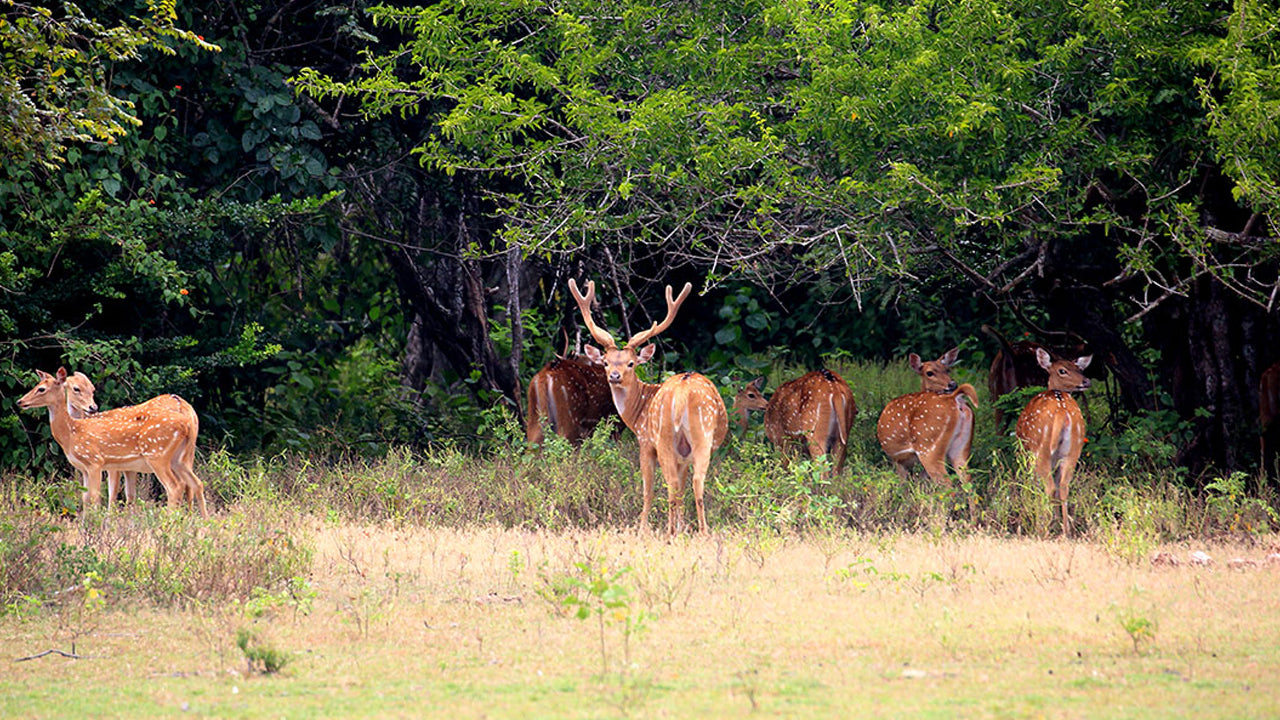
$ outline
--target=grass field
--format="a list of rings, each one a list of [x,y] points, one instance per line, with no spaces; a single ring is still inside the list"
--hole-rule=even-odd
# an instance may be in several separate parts
[[[919,386],[909,369],[852,362],[835,366],[852,385],[859,405],[845,471],[828,481],[823,462],[782,461],[756,425],[718,451],[707,484],[711,537],[654,535],[635,530],[641,500],[634,439],[602,429],[577,450],[554,438],[532,452],[509,414],[488,412],[475,442],[392,449],[379,458],[299,453],[241,458],[214,449],[196,461],[215,512],[208,520],[156,505],[68,517],[79,510],[79,486],[69,471],[0,473],[0,717],[262,717],[619,718],[634,717],[1247,718],[1280,716],[1280,563],[1268,558],[1280,548],[1280,497],[1273,482],[1240,472],[1191,478],[1170,463],[1183,426],[1158,414],[1112,428],[1103,394],[1091,406],[1091,440],[1070,492],[1077,537],[1059,539],[1049,501],[981,405],[974,442],[973,483],[954,490],[897,478],[875,442],[875,420],[887,399]],[[658,489],[654,525],[665,526],[666,494]],[[801,371],[775,370],[770,388]],[[1208,553],[1211,564],[1191,564],[1194,552]]]
[[[1092,542],[993,538],[981,535],[816,533],[800,536],[731,531],[672,540],[631,531],[392,528],[306,520],[293,533],[310,547],[310,567],[286,589],[240,602],[193,602],[167,607],[135,600],[120,604],[106,587],[97,606],[83,589],[63,612],[11,613],[0,621],[1,651],[9,667],[0,683],[5,716],[390,717],[1039,717],[1264,717],[1276,714],[1280,687],[1280,598],[1274,590],[1280,566],[1266,562],[1266,544],[1164,546],[1180,560],[1201,549],[1215,559],[1210,566],[1125,563]],[[271,674],[251,665],[235,638],[245,630],[255,636],[248,649],[279,653],[284,667]],[[72,650],[84,659],[55,656],[12,662],[47,649]],[[1227,563],[1237,557],[1257,563],[1237,569]]]

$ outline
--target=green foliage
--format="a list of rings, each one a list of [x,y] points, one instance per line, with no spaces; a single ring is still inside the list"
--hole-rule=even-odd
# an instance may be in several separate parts
[[[1280,526],[1280,517],[1275,508],[1259,497],[1251,497],[1246,493],[1247,475],[1239,470],[1226,476],[1217,477],[1205,485],[1206,504],[1205,530],[1215,529],[1223,534],[1253,536],[1264,534]]]
[[[267,675],[275,674],[284,668],[292,659],[291,654],[263,641],[257,632],[246,628],[239,628],[236,633],[235,644],[240,649],[246,660],[249,672]]]
[[[0,45],[4,50],[0,71],[0,104],[7,122],[0,123],[0,152],[5,166],[24,165],[31,171],[56,169],[81,142],[113,143],[141,124],[133,103],[112,94],[109,87],[110,65],[139,60],[149,51],[173,55],[172,43],[188,44],[215,53],[219,48],[190,31],[176,27],[175,0],[148,0],[145,16],[122,18],[111,12],[112,19],[81,9],[85,3],[61,3],[54,9],[9,1],[0,30]]]
[[[234,511],[207,521],[185,514],[147,508],[120,516],[91,511],[83,515],[74,539],[42,509],[26,505],[12,495],[4,499],[5,522],[0,523],[0,582],[0,607],[20,609],[33,603],[58,604],[63,590],[92,574],[97,588],[113,597],[138,597],[163,606],[218,600],[247,600],[262,593],[285,592],[302,596],[303,592],[292,584],[309,569],[312,550],[302,528],[293,520],[263,505],[239,506]]]

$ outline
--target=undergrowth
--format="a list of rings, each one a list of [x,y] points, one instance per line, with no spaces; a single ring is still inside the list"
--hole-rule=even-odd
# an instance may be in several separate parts
[[[527,448],[521,428],[501,407],[485,413],[482,432],[489,439],[480,452],[443,442],[423,450],[393,448],[380,457],[319,457],[299,453],[241,458],[220,450],[202,454],[196,466],[215,512],[209,520],[150,504],[107,512],[99,508],[74,517],[79,489],[69,470],[56,481],[11,472],[0,479],[0,612],[14,614],[56,603],[90,577],[110,598],[135,597],[161,606],[247,598],[284,589],[307,574],[311,556],[310,520],[415,526],[469,526],[484,524],[535,529],[610,528],[634,524],[643,502],[634,436],[606,422],[578,448],[553,435],[539,448]],[[874,438],[878,411],[889,398],[913,390],[913,375],[866,364],[835,366],[852,386],[859,406],[843,471],[828,479],[827,458],[808,459],[802,451],[785,459],[764,440],[757,417],[744,433],[734,427],[714,458],[707,485],[707,512],[713,529],[743,529],[759,534],[919,531],[1044,536],[1057,532],[1054,507],[1017,452],[1010,437],[996,434],[988,406],[979,407],[970,482],[955,488],[938,487],[921,474],[903,482],[890,468]],[[1242,472],[1208,479],[1198,489],[1165,458],[1127,453],[1122,462],[1088,449],[1069,491],[1075,531],[1096,541],[1122,562],[1140,562],[1160,543],[1190,538],[1246,540],[1280,528],[1276,488]],[[652,522],[655,532],[665,524],[666,497],[659,479]],[[694,517],[692,491],[685,490],[686,517]],[[1095,403],[1090,412],[1105,415],[1104,403]],[[737,386],[721,378],[726,394]]]

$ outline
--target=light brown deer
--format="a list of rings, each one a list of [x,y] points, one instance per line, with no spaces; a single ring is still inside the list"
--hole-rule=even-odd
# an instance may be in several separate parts
[[[126,505],[130,505],[137,499],[137,478],[139,473],[130,471],[107,471],[108,494],[107,505],[108,509],[115,508],[120,487],[119,482],[123,478],[125,494]],[[83,373],[78,372],[68,378],[63,390],[68,392],[77,379],[81,379],[88,384],[88,399],[90,403],[87,408],[83,403],[83,399],[77,394],[75,398],[68,398],[67,410],[72,418],[80,419],[97,412],[96,402],[92,402],[94,393],[96,389]],[[81,402],[74,401],[79,398]]]
[[[974,407],[978,405],[976,391],[968,383],[958,385],[948,374],[957,359],[959,349],[954,347],[936,360],[926,362],[913,352],[909,357],[910,366],[921,376],[921,391],[901,396],[890,401],[881,413],[877,426],[877,439],[904,481],[909,478],[911,468],[918,462],[933,481],[945,487],[952,486],[945,465],[949,461],[961,483],[967,483],[969,478],[967,467],[971,451],[974,422],[973,410],[964,398]]]
[[[700,533],[708,533],[704,501],[705,481],[712,453],[723,441],[727,431],[727,413],[719,391],[708,378],[693,372],[678,374],[659,384],[644,383],[636,377],[635,367],[653,358],[655,346],[645,344],[670,326],[692,286],[687,282],[677,299],[673,299],[672,287],[666,286],[667,314],[664,320],[635,335],[620,350],[611,335],[593,322],[590,308],[595,296],[594,282],[588,282],[586,295],[581,294],[574,280],[569,280],[569,286],[591,335],[604,350],[589,345],[584,350],[592,362],[604,366],[615,406],[625,424],[637,436],[644,495],[640,527],[647,530],[652,502],[655,464],[660,466],[668,488],[668,534],[684,528],[683,501],[684,479],[690,468]]]
[[[190,405],[176,395],[162,395],[139,405],[98,413],[92,399],[93,385],[81,372],[70,376],[61,367],[55,376],[36,370],[40,382],[17,402],[22,409],[49,407],[52,434],[74,467],[81,472],[86,491],[83,500],[86,507],[98,504],[103,471],[154,472],[165,487],[169,506],[176,507],[183,501],[198,505],[202,515],[208,516],[202,484],[192,468],[199,419]],[[73,410],[84,417],[72,417]],[[88,404],[82,401],[87,394]]]
[[[1280,362],[1276,362],[1261,374],[1259,382],[1259,418],[1261,466],[1265,475],[1269,470],[1270,455],[1275,453],[1275,447],[1269,448],[1268,438],[1274,439],[1280,429],[1280,423],[1275,422],[1280,415]]]
[[[539,445],[545,440],[543,419],[553,431],[576,445],[586,438],[605,417],[617,415],[604,369],[582,357],[560,357],[554,359],[534,375],[527,390],[526,440],[531,445]]]
[[[1050,498],[1059,505],[1063,535],[1071,534],[1071,521],[1068,513],[1067,500],[1071,480],[1086,438],[1086,425],[1079,407],[1069,393],[1086,390],[1092,382],[1081,373],[1093,359],[1091,355],[1073,360],[1053,360],[1047,351],[1041,349],[1036,352],[1039,363],[1048,373],[1048,390],[1033,396],[1018,418],[1015,433],[1026,451],[1033,456],[1035,475],[1041,479]]]
[[[839,473],[844,466],[848,436],[857,412],[853,394],[846,381],[834,372],[825,369],[811,372],[781,385],[768,400],[763,393],[765,378],[759,377],[746,384],[735,396],[733,407],[745,432],[748,410],[764,410],[765,432],[771,443],[784,451],[789,440],[799,440],[806,443],[811,458],[827,455],[832,462],[829,477]]]

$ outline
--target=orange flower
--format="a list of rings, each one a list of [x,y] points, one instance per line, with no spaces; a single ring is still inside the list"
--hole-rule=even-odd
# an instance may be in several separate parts
[[[189,291],[184,288],[179,291],[181,295],[185,296],[189,294]]]
[[[182,90],[182,86],[180,84],[176,84],[174,87],[175,90],[180,91]]]

